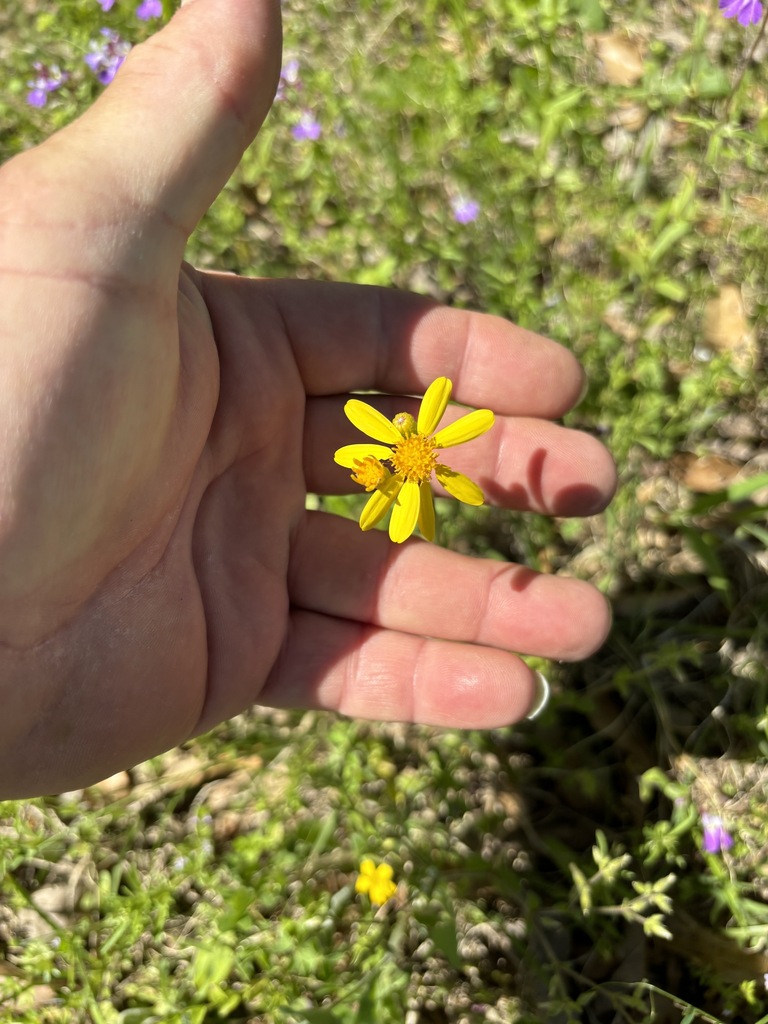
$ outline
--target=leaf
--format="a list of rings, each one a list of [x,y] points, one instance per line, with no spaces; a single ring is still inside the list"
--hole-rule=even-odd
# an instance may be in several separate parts
[[[727,496],[729,501],[736,502],[742,501],[748,498],[757,491],[768,486],[768,473],[760,473],[755,476],[729,485],[727,489]]]
[[[589,885],[585,876],[575,863],[570,863],[569,868],[576,888],[580,906],[585,917],[588,916],[592,908],[592,897]]]
[[[672,940],[672,933],[665,927],[663,914],[653,914],[643,920],[643,930],[646,935],[658,937],[667,940]]]
[[[582,28],[589,32],[598,32],[605,28],[606,22],[606,15],[599,0],[573,0],[572,5],[573,12],[577,14],[579,23]]]
[[[648,258],[649,265],[653,266],[671,249],[692,230],[692,225],[686,221],[677,221],[666,226],[661,232],[650,251]]]
[[[436,947],[446,958],[451,966],[457,970],[462,970],[464,965],[458,951],[458,943],[455,920],[452,916],[436,923],[429,932],[430,936]]]
[[[543,106],[542,113],[544,118],[548,119],[567,111],[576,105],[581,99],[584,94],[585,90],[581,88],[575,88],[567,91]]]
[[[373,993],[375,974],[366,987],[360,999],[355,1019],[356,1024],[376,1024],[380,1017],[379,1013],[380,1007],[378,1000],[374,999]]]
[[[685,797],[688,792],[687,787],[681,783],[670,778],[661,767],[655,766],[645,771],[639,778],[639,793],[641,801],[648,802],[656,789],[660,790],[666,797],[673,800]]]
[[[390,286],[397,269],[397,258],[393,255],[387,255],[379,263],[373,266],[361,268],[356,271],[354,275],[355,282],[362,285],[385,286]]]
[[[685,301],[688,296],[688,289],[682,282],[676,281],[669,278],[661,278],[654,283],[654,287],[657,293],[674,302],[681,303]]]
[[[235,890],[228,892],[226,900],[226,908],[218,923],[219,927],[222,931],[229,931],[235,929],[237,925],[248,913],[249,909],[255,898],[255,894],[251,889],[240,887]]]
[[[341,1018],[334,1013],[332,1009],[321,1008],[297,1011],[287,1007],[280,1008],[293,1019],[297,1019],[308,1024],[340,1024]]]
[[[229,976],[235,964],[235,952],[228,946],[221,943],[213,947],[202,947],[197,950],[193,960],[192,969],[193,985],[204,994],[212,986],[222,984]]]

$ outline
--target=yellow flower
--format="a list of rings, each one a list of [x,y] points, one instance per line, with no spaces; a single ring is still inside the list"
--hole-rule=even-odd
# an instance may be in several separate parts
[[[360,526],[364,531],[375,527],[394,504],[388,532],[391,540],[399,544],[409,538],[417,526],[427,540],[434,540],[435,514],[430,482],[433,474],[449,494],[468,505],[483,505],[484,497],[479,487],[468,478],[438,461],[438,451],[472,440],[489,430],[495,421],[491,410],[477,410],[467,414],[435,433],[447,406],[452,389],[451,381],[441,376],[429,386],[421,403],[417,419],[408,413],[399,413],[390,421],[382,413],[363,401],[352,399],[345,404],[345,414],[357,428],[381,444],[364,443],[347,445],[337,450],[334,456],[336,463],[352,470],[352,479],[372,493],[361,514]]]
[[[373,904],[382,905],[395,894],[397,887],[393,881],[393,869],[387,864],[375,865],[371,859],[366,858],[361,861],[359,874],[355,884],[355,890],[359,893],[367,894]]]

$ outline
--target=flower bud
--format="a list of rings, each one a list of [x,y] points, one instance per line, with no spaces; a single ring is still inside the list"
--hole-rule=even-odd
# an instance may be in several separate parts
[[[408,437],[415,433],[417,429],[417,424],[415,418],[410,414],[406,412],[400,412],[391,420],[396,428],[404,438]]]

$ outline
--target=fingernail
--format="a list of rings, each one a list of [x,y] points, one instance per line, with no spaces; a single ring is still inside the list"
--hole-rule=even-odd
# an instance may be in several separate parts
[[[535,671],[536,683],[536,700],[534,706],[526,717],[526,721],[534,719],[542,712],[549,702],[550,694],[550,686],[545,676],[540,671]]]

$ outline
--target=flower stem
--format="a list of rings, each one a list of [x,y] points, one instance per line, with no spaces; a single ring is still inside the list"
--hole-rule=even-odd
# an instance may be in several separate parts
[[[759,29],[747,54],[743,62],[735,83],[727,100],[723,112],[723,117],[726,117],[730,112],[731,106],[740,87],[747,69],[752,61],[757,48],[760,42],[765,34],[768,23],[768,5],[767,3]]]

